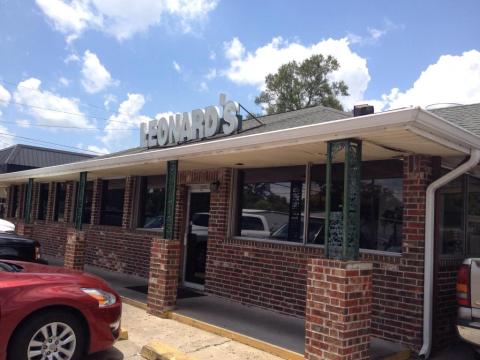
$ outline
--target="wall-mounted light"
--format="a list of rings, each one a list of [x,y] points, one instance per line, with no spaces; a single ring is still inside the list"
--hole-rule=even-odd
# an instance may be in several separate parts
[[[210,184],[210,190],[211,192],[215,192],[218,191],[218,190],[220,186],[220,181],[218,180],[216,181],[215,181],[211,183]]]

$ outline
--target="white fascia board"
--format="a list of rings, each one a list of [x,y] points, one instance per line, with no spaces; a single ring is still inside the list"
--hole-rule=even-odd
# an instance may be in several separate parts
[[[314,124],[262,133],[232,137],[227,137],[215,140],[195,143],[132,154],[121,155],[108,158],[87,160],[79,162],[4,174],[0,175],[0,183],[22,182],[29,178],[44,178],[67,175],[84,171],[91,172],[100,170],[120,168],[135,165],[164,162],[171,160],[193,159],[207,155],[235,153],[242,151],[269,149],[287,145],[301,144],[367,135],[374,131],[398,128],[413,129],[419,124],[422,130],[426,129],[433,134],[441,130],[439,139],[450,132],[455,133],[454,139],[468,138],[470,142],[480,142],[480,138],[430,113],[417,108],[407,108],[368,115]],[[466,153],[466,148],[462,148]]]

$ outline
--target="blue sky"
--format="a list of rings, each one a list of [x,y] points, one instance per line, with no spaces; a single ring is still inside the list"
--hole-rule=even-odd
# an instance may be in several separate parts
[[[138,145],[138,125],[162,113],[187,111],[217,103],[220,91],[255,113],[262,110],[254,104],[254,98],[262,89],[264,76],[290,60],[301,60],[315,53],[333,54],[342,66],[332,79],[345,81],[350,87],[350,96],[341,100],[347,109],[364,101],[374,104],[377,111],[413,105],[425,106],[436,103],[480,103],[480,26],[478,22],[480,2],[476,0],[448,1],[318,1],[138,0],[36,0],[26,1],[0,0],[0,147],[27,141],[19,136],[100,152],[112,152]],[[31,144],[54,146],[29,140]]]

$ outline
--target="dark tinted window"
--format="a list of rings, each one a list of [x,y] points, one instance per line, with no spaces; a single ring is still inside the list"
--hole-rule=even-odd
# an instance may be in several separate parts
[[[10,214],[8,214],[12,217],[15,217],[16,215],[17,210],[18,206],[18,196],[19,188],[16,184],[12,189],[13,192],[12,197],[12,207],[10,210]]]
[[[439,213],[438,211],[439,234],[442,254],[459,255],[464,255],[464,210],[465,206],[464,191],[464,177],[460,177],[451,182],[439,189],[437,197]]]
[[[360,248],[370,249],[394,252],[400,252],[402,239],[403,195],[402,162],[398,160],[391,161],[381,161],[363,162],[362,167],[361,196],[360,227]],[[309,205],[309,222],[307,238],[308,243],[325,244],[325,211],[326,189],[326,165],[314,165],[311,170],[311,180]],[[332,169],[331,212],[331,217],[342,216],[343,208],[343,164],[333,164]]]
[[[66,190],[66,184],[64,183],[56,183],[56,192],[55,203],[54,220],[57,221],[60,219],[64,219],[65,206]]]
[[[138,226],[144,228],[163,228],[164,222],[163,213],[164,215],[165,197],[165,176],[150,176],[141,178],[141,189],[138,218]]]
[[[192,217],[192,224],[198,226],[204,227],[208,227],[209,221],[209,214],[194,213]]]
[[[47,183],[44,183],[40,184],[39,194],[38,215],[38,219],[41,220],[45,220],[46,218],[48,202],[49,190],[49,184]]]
[[[480,179],[472,177],[469,177],[468,190],[468,210],[467,233],[467,238],[469,249],[469,256],[477,257],[480,256]]]
[[[305,166],[286,167],[263,169],[253,169],[241,171],[239,176],[240,206],[238,211],[241,215],[237,231],[237,235],[257,238],[301,242],[303,238],[303,214],[305,195]],[[283,228],[287,236],[279,236],[278,231]],[[247,221],[251,223],[243,223]]]
[[[123,210],[124,201],[125,183],[125,179],[116,179],[114,180],[103,180],[102,185],[102,204],[101,209],[100,224],[105,225],[122,226]]]

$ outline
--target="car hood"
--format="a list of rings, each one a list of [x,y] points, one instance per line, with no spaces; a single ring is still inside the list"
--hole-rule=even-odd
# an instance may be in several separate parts
[[[42,264],[17,261],[7,261],[1,260],[5,262],[14,264],[22,268],[21,272],[15,274],[23,274],[23,277],[28,277],[33,280],[34,278],[59,283],[75,283],[82,286],[90,286],[99,288],[110,291],[111,287],[102,279],[92,274],[68,269],[63,267],[43,265]]]

